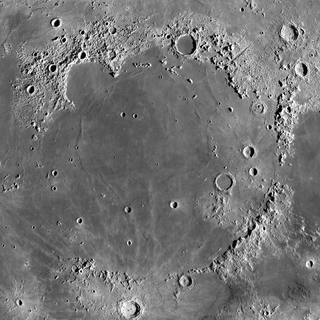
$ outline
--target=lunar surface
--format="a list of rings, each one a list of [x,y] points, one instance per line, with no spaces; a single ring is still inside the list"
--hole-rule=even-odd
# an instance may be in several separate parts
[[[5,0],[0,2],[0,131],[0,320],[320,320],[320,39],[319,2],[308,0],[136,0],[38,0]]]

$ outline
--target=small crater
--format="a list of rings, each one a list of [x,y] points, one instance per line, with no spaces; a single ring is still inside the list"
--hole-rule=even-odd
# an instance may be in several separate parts
[[[272,130],[273,128],[274,127],[270,124],[266,126],[267,130]]]
[[[137,120],[138,116],[137,114],[133,114],[132,116],[135,120],[136,118]]]
[[[51,73],[56,73],[57,69],[57,66],[55,64],[51,64],[51,66],[50,64],[48,68]]]
[[[131,246],[132,244],[132,240],[128,240],[127,243],[128,246]]]
[[[170,208],[173,209],[177,209],[179,206],[178,202],[174,201],[171,201],[170,204]]]
[[[114,27],[110,27],[109,29],[109,33],[113,35],[117,32],[117,29]]]
[[[83,223],[83,219],[80,217],[76,219],[76,223],[80,225],[81,224]]]
[[[250,146],[246,146],[243,150],[243,152],[242,152],[245,158],[248,159],[253,158],[255,155],[256,154],[255,149],[254,147],[249,145]]]
[[[84,51],[80,51],[82,52],[79,52],[78,56],[80,60],[84,60],[87,56],[86,52]]]
[[[141,314],[141,308],[139,304],[135,301],[129,300],[128,301],[124,301],[121,305],[120,310],[122,316],[126,319],[133,319],[137,317]]]
[[[231,190],[234,186],[235,184],[235,180],[232,174],[230,173],[221,173],[216,177],[215,182],[215,187],[221,191],[227,191]]]
[[[129,206],[125,206],[127,207],[124,207],[124,212],[126,213],[130,213],[132,210],[133,209]]]
[[[126,113],[125,112],[121,112],[120,115],[122,118],[126,117]]]
[[[57,28],[61,26],[61,20],[57,18],[55,18],[51,20],[51,25],[53,28]]]
[[[250,108],[250,112],[254,115],[258,115],[257,116],[265,114],[267,110],[267,108],[266,104],[262,101],[261,102],[260,100],[253,103]]]
[[[194,38],[190,35],[184,35],[180,37],[179,37],[177,41],[176,42],[176,47],[178,51],[182,54],[186,55],[190,55],[195,52],[196,48],[196,42]]]
[[[299,31],[295,25],[291,24],[286,24],[282,26],[280,33],[281,38],[287,42],[293,42],[297,40],[299,36]]]
[[[183,288],[189,288],[193,285],[193,281],[191,277],[187,275],[182,275],[179,279],[179,285]]]
[[[35,87],[32,85],[28,85],[30,86],[27,86],[26,90],[28,94],[33,95],[35,92]]]
[[[57,191],[57,187],[56,186],[52,186],[51,189],[53,191]]]
[[[292,108],[289,106],[286,107],[286,112],[289,114],[293,113],[292,112]]]
[[[312,260],[308,260],[306,263],[306,267],[309,269],[313,268],[314,266],[314,262]]]
[[[201,240],[197,242],[197,247],[199,248],[203,247],[204,243],[205,242]]]
[[[302,62],[298,62],[295,66],[295,71],[296,75],[302,78],[306,77],[308,73],[308,67],[306,63]]]
[[[16,305],[20,307],[22,307],[24,303],[23,302],[21,299],[17,299],[16,301]]]
[[[258,169],[256,168],[250,168],[249,171],[250,176],[254,177],[258,175]]]
[[[52,173],[53,178],[54,177],[58,176],[58,171],[56,170],[52,170],[51,175]]]

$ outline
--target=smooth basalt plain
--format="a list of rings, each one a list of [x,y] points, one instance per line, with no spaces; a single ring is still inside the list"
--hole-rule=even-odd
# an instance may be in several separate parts
[[[1,2],[0,85],[0,320],[170,320],[264,320],[268,319],[315,320],[320,318],[319,272],[320,236],[319,197],[320,104],[319,5],[317,1],[236,1],[232,0],[202,1],[108,1],[69,0],[65,1],[5,1]]]

